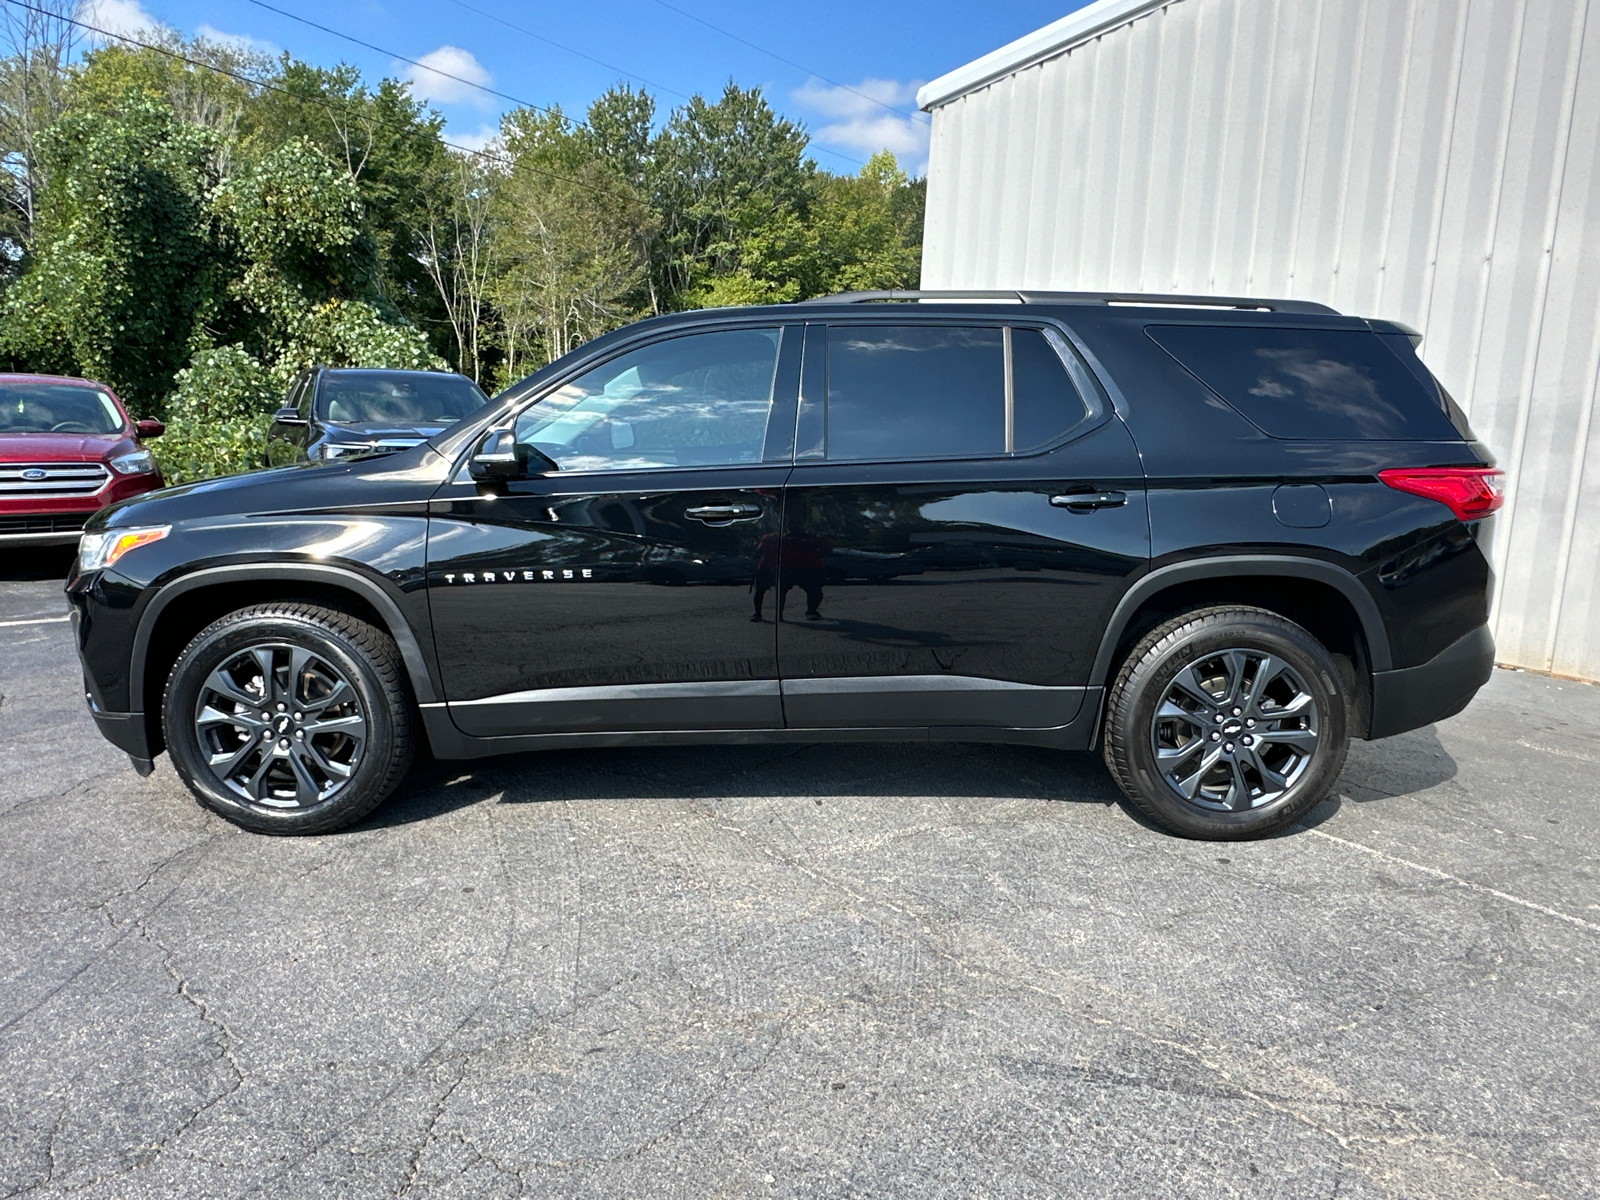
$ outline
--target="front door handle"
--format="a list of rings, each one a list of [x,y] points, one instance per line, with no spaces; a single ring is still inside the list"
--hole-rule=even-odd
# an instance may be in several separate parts
[[[710,524],[726,524],[757,519],[763,514],[760,506],[747,504],[713,504],[688,508],[685,513],[687,517]]]
[[[1125,506],[1127,498],[1125,493],[1120,491],[1107,491],[1103,492],[1069,493],[1052,496],[1049,501],[1051,505],[1066,508],[1070,511],[1087,512],[1098,509],[1120,507]]]

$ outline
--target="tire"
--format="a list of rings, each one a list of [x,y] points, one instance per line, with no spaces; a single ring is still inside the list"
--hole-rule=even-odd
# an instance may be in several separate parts
[[[1248,606],[1198,609],[1162,624],[1139,641],[1122,665],[1109,694],[1102,740],[1105,763],[1132,806],[1157,825],[1180,836],[1210,840],[1237,840],[1262,836],[1294,822],[1326,797],[1342,769],[1349,746],[1349,705],[1337,666],[1327,650],[1303,628],[1276,614]]]
[[[177,772],[201,804],[238,826],[256,832],[279,835],[327,833],[359,821],[388,797],[408,771],[413,753],[412,705],[398,650],[386,633],[350,615],[308,603],[282,602],[249,607],[226,615],[200,632],[181,652],[168,678],[161,707],[166,743]]]

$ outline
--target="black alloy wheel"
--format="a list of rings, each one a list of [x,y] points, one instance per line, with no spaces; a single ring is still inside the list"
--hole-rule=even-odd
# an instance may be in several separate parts
[[[195,701],[194,724],[201,750],[216,781],[246,801],[275,808],[308,808],[331,800],[347,785],[364,759],[367,719],[356,689],[335,666],[303,647],[261,642],[239,653],[209,673]]]
[[[1348,751],[1348,705],[1338,670],[1327,650],[1300,626],[1266,610],[1230,607],[1199,610],[1160,625],[1132,649],[1110,692],[1103,740],[1106,763],[1131,803],[1154,822],[1174,832],[1197,838],[1229,839],[1259,836],[1294,821],[1328,795]]]
[[[179,657],[169,678],[163,706],[166,740],[179,774],[202,804],[244,828],[266,833],[320,833],[358,821],[386,798],[406,772],[411,758],[411,706],[397,649],[385,633],[344,613],[307,604],[260,605],[227,615],[200,633]]]

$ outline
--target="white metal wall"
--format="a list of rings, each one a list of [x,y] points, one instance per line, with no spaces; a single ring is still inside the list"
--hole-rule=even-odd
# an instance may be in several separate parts
[[[1016,287],[1256,294],[1321,300],[1351,314],[1399,319],[1425,332],[1420,354],[1452,392],[1508,472],[1509,493],[1493,546],[1499,585],[1494,627],[1501,662],[1600,679],[1600,434],[1593,414],[1600,361],[1600,5],[1584,0],[1176,0],[1120,27],[934,109],[923,287]]]

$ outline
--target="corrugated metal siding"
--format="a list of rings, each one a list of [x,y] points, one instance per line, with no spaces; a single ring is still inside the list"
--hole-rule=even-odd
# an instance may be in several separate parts
[[[1600,438],[1594,417],[1600,338],[1600,9],[1586,0],[1177,0],[1132,22],[935,109],[923,281],[925,287],[1017,287],[1265,294],[1321,300],[1349,313],[1402,320],[1424,331],[1423,357],[1456,396],[1509,473],[1509,495],[1493,548],[1500,584],[1494,626],[1502,662],[1600,679]]]

